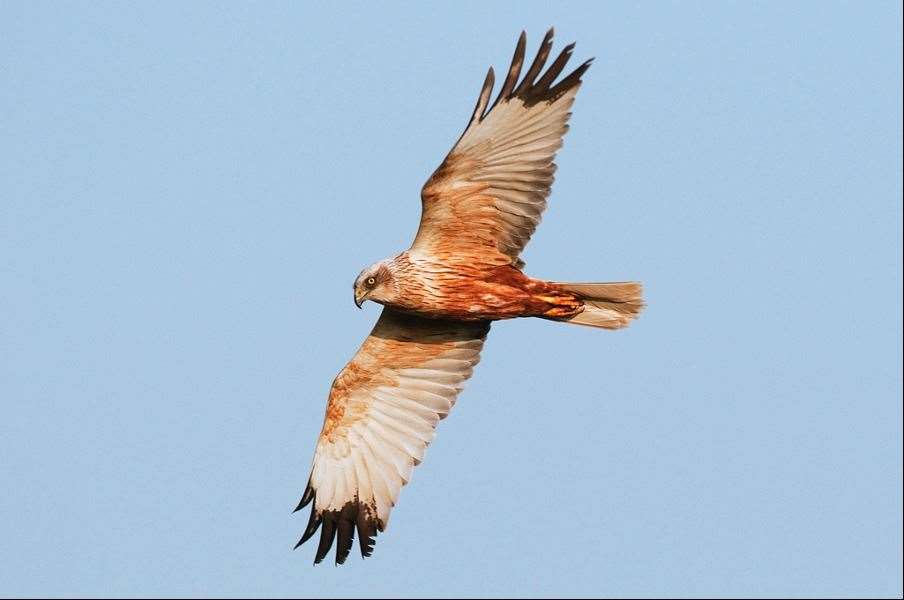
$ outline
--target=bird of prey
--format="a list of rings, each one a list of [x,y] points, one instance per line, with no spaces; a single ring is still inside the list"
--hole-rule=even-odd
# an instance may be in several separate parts
[[[336,564],[345,562],[357,531],[362,557],[371,556],[377,532],[384,531],[401,489],[422,459],[439,420],[447,415],[476,364],[492,321],[520,317],[538,317],[555,321],[608,329],[624,328],[643,308],[640,283],[566,283],[535,279],[525,274],[519,256],[539,223],[553,180],[555,154],[562,144],[573,102],[591,58],[557,81],[573,52],[574,44],[566,46],[546,69],[554,31],[549,29],[525,75],[521,77],[527,38],[522,31],[498,97],[490,104],[495,72],[490,68],[463,134],[421,190],[422,217],[411,248],[362,270],[354,282],[354,302],[359,307],[368,299],[384,305],[381,316],[359,350],[332,382],[323,427],[316,445],[310,478],[296,511],[313,502],[307,526],[296,548],[321,530],[314,564],[322,562],[336,540]]]

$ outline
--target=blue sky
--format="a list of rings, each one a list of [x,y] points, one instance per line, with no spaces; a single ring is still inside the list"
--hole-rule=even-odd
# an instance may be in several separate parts
[[[440,5],[344,3],[3,3],[0,7],[0,425],[0,591],[3,595],[190,596],[900,596],[902,592],[902,182],[901,9],[898,3],[470,3]],[[578,98],[546,217],[525,254],[529,274],[559,280],[643,280],[649,308],[631,329],[613,333],[530,320],[495,325],[479,367],[406,490],[372,558],[312,568],[313,547],[292,551],[306,517],[290,514],[305,484],[330,382],[372,326],[379,308],[354,309],[350,286],[361,267],[408,247],[419,219],[419,188],[462,131],[488,65],[504,70],[522,28],[532,50],[550,25],[557,26],[557,47],[577,40],[576,58],[597,57]]]

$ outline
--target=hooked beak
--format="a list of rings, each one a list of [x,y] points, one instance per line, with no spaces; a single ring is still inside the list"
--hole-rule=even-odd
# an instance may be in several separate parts
[[[366,299],[367,293],[366,291],[360,291],[356,289],[354,293],[354,301],[356,306],[361,309],[363,304]]]

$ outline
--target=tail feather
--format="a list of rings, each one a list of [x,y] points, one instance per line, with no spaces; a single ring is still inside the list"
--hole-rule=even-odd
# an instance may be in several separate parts
[[[564,322],[588,326],[610,329],[619,329],[627,326],[631,321],[637,317],[645,305],[642,298],[642,285],[638,282],[616,282],[614,283],[556,283],[563,289],[571,292],[584,301],[584,310],[576,315],[559,320]]]

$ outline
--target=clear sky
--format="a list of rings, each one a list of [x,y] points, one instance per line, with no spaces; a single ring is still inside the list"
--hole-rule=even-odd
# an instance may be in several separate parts
[[[498,3],[100,3],[2,2],[0,11],[0,594],[130,596],[646,596],[902,595],[902,72],[900,3]],[[306,481],[330,382],[369,331],[380,307],[354,308],[350,284],[363,266],[408,247],[419,219],[419,189],[465,126],[488,65],[506,69],[519,31],[527,29],[531,53],[549,25],[557,26],[557,47],[577,40],[576,59],[597,58],[578,97],[545,220],[524,255],[530,275],[565,280],[643,280],[649,307],[632,328],[615,333],[539,321],[506,322],[494,326],[480,366],[403,494],[372,559],[312,567],[313,546],[292,552],[307,517],[291,514]]]

